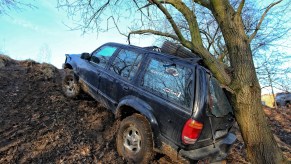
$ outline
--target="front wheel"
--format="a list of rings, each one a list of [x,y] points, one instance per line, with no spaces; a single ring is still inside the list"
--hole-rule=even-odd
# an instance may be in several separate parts
[[[70,98],[74,98],[78,96],[80,92],[80,87],[77,80],[74,75],[73,71],[71,70],[65,70],[66,72],[66,74],[63,79],[62,84],[62,88],[65,95],[66,96]]]
[[[287,108],[290,108],[291,106],[290,102],[287,102],[286,105]]]
[[[152,132],[149,123],[146,118],[139,114],[134,114],[126,118],[121,122],[120,127],[118,131],[116,140],[117,150],[120,156],[124,157],[127,161],[132,161],[135,163],[148,163],[152,160],[154,155],[153,148],[153,143]]]

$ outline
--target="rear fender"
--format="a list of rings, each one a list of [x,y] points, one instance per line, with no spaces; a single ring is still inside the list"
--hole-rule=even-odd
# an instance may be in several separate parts
[[[146,118],[149,122],[153,133],[154,146],[158,148],[159,147],[161,146],[160,135],[161,134],[160,131],[157,120],[156,119],[152,111],[154,110],[150,107],[151,106],[139,98],[132,96],[128,96],[124,98],[123,98],[118,105],[115,112],[115,116],[117,119],[121,117],[122,115],[123,110],[126,110],[126,108],[121,108],[124,106],[128,106],[134,109],[139,113],[146,117]]]

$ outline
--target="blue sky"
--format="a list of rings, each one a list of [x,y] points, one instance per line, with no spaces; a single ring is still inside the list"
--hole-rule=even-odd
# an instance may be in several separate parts
[[[0,15],[0,51],[9,56],[15,59],[19,59],[20,60],[29,58],[35,60],[39,59],[41,48],[47,46],[51,53],[51,61],[46,61],[60,68],[65,58],[65,53],[74,53],[91,52],[101,45],[107,42],[115,42],[127,44],[127,40],[126,37],[120,35],[116,30],[112,30],[109,32],[99,33],[98,36],[94,33],[90,33],[82,35],[82,31],[75,30],[73,31],[66,26],[74,27],[73,22],[69,19],[64,11],[56,8],[57,4],[56,0],[50,1],[35,1],[31,0],[25,2],[34,4],[37,8],[24,8],[20,10],[12,11],[14,10],[9,11],[8,15]],[[133,43],[140,46],[149,46],[153,43],[153,39],[149,38],[146,41],[137,39],[133,40]]]

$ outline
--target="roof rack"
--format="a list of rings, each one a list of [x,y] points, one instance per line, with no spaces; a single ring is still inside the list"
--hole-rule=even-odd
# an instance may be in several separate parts
[[[150,46],[146,47],[141,47],[144,49],[153,51],[157,52],[161,52],[161,48],[156,46]]]

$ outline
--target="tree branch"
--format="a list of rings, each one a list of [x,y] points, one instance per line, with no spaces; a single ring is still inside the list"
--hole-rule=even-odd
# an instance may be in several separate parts
[[[107,32],[109,29],[109,20],[112,19],[115,26],[115,27],[121,35],[126,36],[128,36],[126,34],[122,33],[117,24],[114,17],[112,16],[110,16],[107,20]]]
[[[156,4],[156,5],[163,13],[166,17],[167,19],[170,23],[173,29],[178,37],[180,42],[186,42],[186,39],[185,39],[177,25],[173,19],[171,15],[165,7],[157,0],[152,0],[153,3]]]
[[[142,7],[140,7],[137,2],[136,0],[133,0],[134,3],[138,9],[141,13],[143,15],[146,17],[148,17],[142,10],[142,8],[147,7],[147,5],[146,5]],[[149,3],[149,5],[150,5],[150,4]]]
[[[94,18],[95,20],[96,18],[96,16],[101,13],[102,13],[103,10],[109,5],[110,1],[111,0],[107,0],[107,2],[102,5],[93,15],[90,19],[89,23],[87,24],[90,24]]]
[[[179,38],[175,35],[174,35],[167,33],[162,32],[153,30],[151,29],[147,29],[145,30],[141,30],[131,31],[128,35],[128,41],[130,45],[130,38],[131,34],[151,34],[155,35],[162,36],[174,39],[175,40],[179,41]]]
[[[208,45],[207,48],[208,51],[210,48],[212,43],[211,40],[213,40],[213,39],[209,33],[208,33],[204,30],[200,30],[201,33],[206,37]]]
[[[231,81],[230,77],[226,72],[224,69],[224,64],[223,64],[217,60],[203,47],[197,49],[193,47],[193,44],[189,41],[186,40],[183,44],[183,45],[199,55],[201,57],[202,57],[204,62],[215,75],[217,79],[222,83],[220,84],[228,85]],[[162,32],[149,29],[145,30],[143,30],[131,31],[128,35],[128,41],[130,45],[130,35],[133,34],[150,34],[162,36],[171,38],[175,40],[179,41],[179,38],[176,36],[168,33],[164,33]]]
[[[241,15],[243,7],[244,7],[245,1],[246,0],[241,0],[241,4],[240,2],[239,6],[237,10],[237,14],[240,15]]]
[[[0,0],[0,15],[5,14],[5,15],[9,15],[8,12],[8,10],[19,10],[23,9],[27,7],[32,8],[32,9],[37,8],[36,6],[31,3],[26,3],[22,2],[19,0]]]
[[[194,2],[209,9],[210,7],[210,2],[207,0],[193,0]]]
[[[195,13],[188,8],[181,0],[160,0],[162,1],[166,1],[164,2],[168,3],[174,7],[183,15],[186,20],[188,25],[189,25],[189,29],[191,36],[191,41],[194,45],[196,47],[203,47],[203,45],[201,35],[199,29],[198,24]]]
[[[227,85],[231,82],[231,78],[230,77],[226,72],[224,68],[224,65],[222,64],[211,55],[203,45],[201,36],[196,18],[196,17],[192,11],[180,0],[152,0],[153,3],[157,5],[160,10],[164,13],[171,24],[175,32],[179,39],[180,43],[184,46],[188,48],[192,51],[196,53],[201,57],[202,57],[204,62],[208,67],[215,75],[218,80],[223,84]],[[183,37],[180,30],[176,24],[168,11],[164,7],[161,2],[165,2],[165,4],[170,4],[175,7],[178,11],[182,13],[186,20],[189,25],[189,29],[193,31],[192,32],[191,36],[192,42],[190,42]],[[205,2],[207,1],[202,1]]]
[[[282,0],[278,0],[280,1],[277,1],[273,3],[270,4],[265,11],[261,17],[261,19],[260,19],[258,24],[257,25],[255,30],[250,36],[248,41],[249,43],[253,40],[257,33],[260,28],[261,25],[266,15],[270,9],[281,2],[282,2]]]

